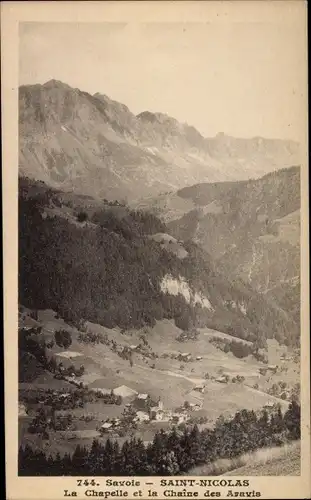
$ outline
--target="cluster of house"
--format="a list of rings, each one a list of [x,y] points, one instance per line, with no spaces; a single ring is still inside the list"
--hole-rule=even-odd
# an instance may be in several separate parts
[[[223,383],[228,383],[229,379],[230,378],[226,375],[223,374],[221,375],[215,379],[216,382]]]
[[[65,380],[71,384],[79,388],[83,387],[83,383],[77,377],[73,375],[65,375],[62,373],[63,367],[60,367],[58,375],[57,372],[54,376],[54,378]]]
[[[283,354],[282,353],[280,357],[281,361],[281,362],[290,361],[293,359],[293,356],[288,355],[284,353]]]
[[[39,394],[36,401],[40,405],[44,405],[46,408],[51,407],[51,402],[56,403],[67,403],[73,397],[73,393],[65,392],[54,391],[49,394]],[[32,413],[32,409],[28,410],[25,403],[19,402],[18,405],[18,415],[22,417],[23,416],[27,416]]]
[[[264,406],[263,408],[267,410],[273,410],[275,408],[276,404],[276,403],[272,401],[268,401]]]
[[[202,356],[196,356],[194,359],[191,354],[187,352],[181,352],[183,353],[178,353],[178,356],[177,354],[176,359],[182,362],[190,362],[195,360],[198,361],[202,360]]]
[[[152,421],[157,422],[170,422],[176,425],[187,422],[190,418],[189,414],[189,410],[197,411],[201,409],[203,403],[189,404],[188,408],[184,407],[178,411],[174,411],[169,409],[165,409],[162,400],[160,398],[156,404],[154,404],[149,394],[142,393],[136,395],[136,398],[131,403],[127,403],[125,407],[134,411],[133,422],[138,423],[148,422]],[[103,423],[100,429],[101,432],[111,432],[116,430],[122,426],[122,419],[114,418]]]
[[[153,420],[154,421],[158,421],[167,422],[171,421],[176,424],[185,423],[189,418],[187,413],[185,410],[178,412],[174,412],[171,410],[164,408],[163,403],[160,398],[156,404],[152,404],[153,402],[148,394],[138,394],[136,400],[133,402],[133,406],[137,409],[136,414],[135,421],[140,422]]]
[[[269,366],[259,368],[259,372],[260,374],[265,376],[268,372],[272,373],[276,373],[278,369],[278,366],[276,365],[267,365]]]
[[[56,398],[57,398],[62,401],[67,401],[71,396],[72,398],[72,394],[67,392],[60,393],[56,391],[53,391],[52,395]]]
[[[135,344],[133,344],[129,346],[129,349],[132,351],[136,351],[137,350],[139,346]],[[124,350],[124,347],[123,348]]]
[[[105,432],[110,432],[119,428],[120,428],[121,424],[121,420],[119,418],[115,418],[111,420],[109,419],[101,425],[100,430],[100,432],[107,433]]]

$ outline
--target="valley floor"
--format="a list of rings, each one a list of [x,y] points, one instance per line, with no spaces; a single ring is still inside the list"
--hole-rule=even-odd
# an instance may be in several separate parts
[[[117,328],[112,330],[90,323],[85,324],[87,331],[105,338],[105,342],[87,343],[80,339],[87,334],[68,325],[52,311],[39,311],[37,320],[30,317],[30,311],[25,309],[20,321],[20,328],[42,326],[41,335],[47,343],[53,341],[55,331],[64,328],[70,332],[73,341],[67,350],[54,344],[49,350],[50,355],[64,366],[84,367],[84,373],[75,380],[71,377],[56,378],[51,372],[44,371],[30,382],[20,383],[20,403],[25,406],[19,417],[19,443],[28,444],[37,449],[48,449],[51,454],[72,452],[78,443],[90,447],[95,437],[105,442],[109,437],[117,440],[120,445],[131,435],[142,439],[145,444],[152,441],[157,430],[171,428],[173,424],[172,413],[179,424],[184,422],[197,423],[200,429],[213,426],[219,416],[229,417],[243,409],[261,411],[263,407],[269,408],[278,403],[284,412],[288,409],[289,399],[282,399],[279,392],[270,393],[271,386],[284,381],[288,392],[299,379],[299,365],[293,360],[286,362],[286,369],[283,361],[284,349],[274,341],[268,341],[268,361],[279,368],[262,376],[260,369],[267,366],[250,356],[240,359],[217,348],[212,342],[212,338],[230,336],[208,329],[200,329],[198,339],[181,342],[177,340],[182,332],[172,321],[163,320],[148,330],[122,332]],[[29,425],[43,404],[47,408],[73,392],[82,381],[86,396],[91,393],[80,406],[66,409],[66,404],[62,404],[62,410],[56,412],[57,418],[64,419],[70,415],[72,421],[68,429],[49,430],[48,440],[38,433],[29,433]],[[160,399],[164,409],[171,417],[166,419],[152,420],[141,414],[149,411],[143,407],[135,426],[131,429],[124,427],[121,433],[110,430],[105,433],[99,432],[102,425],[118,419],[122,421],[129,406],[135,407],[135,399],[139,393],[147,394],[155,406]],[[100,398],[93,395],[96,391],[123,395],[120,404],[107,404]],[[125,347],[132,350],[131,362],[120,355]],[[138,349],[143,337],[148,342],[145,350]],[[48,402],[47,393],[52,393]]]

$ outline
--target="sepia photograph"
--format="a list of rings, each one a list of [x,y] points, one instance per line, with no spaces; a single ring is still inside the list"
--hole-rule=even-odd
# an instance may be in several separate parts
[[[18,314],[16,338],[18,419],[17,447],[14,451],[18,477],[117,477],[145,477],[161,477],[166,497],[183,496],[196,484],[208,488],[219,475],[233,497],[235,483],[229,476],[302,476],[302,331],[308,335],[309,325],[302,322],[302,195],[307,173],[306,154],[306,36],[303,11],[284,3],[283,16],[269,16],[254,22],[223,14],[195,20],[179,19],[82,20],[50,19],[19,21],[16,94],[17,124],[17,286]],[[84,496],[105,496],[87,481]],[[60,496],[76,496],[66,489]]]

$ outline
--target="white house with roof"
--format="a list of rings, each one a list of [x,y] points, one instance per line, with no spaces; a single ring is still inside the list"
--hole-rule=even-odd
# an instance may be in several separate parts
[[[198,411],[202,409],[203,407],[203,401],[199,401],[201,402],[196,403],[193,408],[194,411]]]
[[[89,389],[92,390],[90,391],[97,393],[101,393],[103,395],[107,395],[111,394],[111,389],[104,388],[98,387],[93,387]]]
[[[161,410],[157,407],[152,407],[150,411],[150,416],[151,420],[153,420],[157,422],[169,422],[172,418],[173,413],[172,412],[171,410],[165,409]]]
[[[150,419],[155,420],[162,420],[162,413],[159,409],[158,406],[154,406],[150,408]]]
[[[142,400],[147,400],[149,396],[147,393],[140,393],[137,395],[137,399]]]
[[[185,413],[177,412],[173,414],[171,419],[173,423],[178,425],[182,423],[185,423],[189,418],[189,416]]]
[[[19,417],[26,416],[27,416],[27,412],[26,405],[23,403],[19,402],[18,407],[18,415]]]
[[[61,393],[59,396],[59,398],[64,399],[66,399],[72,395],[69,393]]]
[[[275,405],[273,401],[268,401],[264,406],[265,409],[273,409]]]
[[[163,422],[167,422],[171,420],[172,416],[172,411],[168,409],[164,409],[163,401],[159,398],[157,405],[151,407],[149,412],[150,418],[151,420]]]
[[[144,411],[137,411],[136,414],[136,418],[135,416],[134,421],[142,422],[146,422],[150,420],[150,417],[148,413]]]
[[[162,400],[159,397],[157,405],[152,406],[149,411],[150,419],[159,421],[161,420],[162,422],[163,418],[163,414],[164,408]]]
[[[106,433],[111,431],[113,427],[113,424],[110,422],[105,422],[105,423],[101,425],[100,430],[100,432]]]
[[[137,350],[138,346],[139,345],[133,344],[129,346],[129,348],[132,352],[133,351]]]
[[[33,329],[35,327],[32,325],[25,325],[20,327],[19,326],[19,330],[29,331]]]
[[[119,418],[113,418],[111,421],[111,422],[113,426],[113,427],[117,427],[120,426],[121,422],[121,419]]]
[[[283,361],[288,361],[292,360],[292,356],[289,355],[285,353],[283,353],[280,355],[280,359]]]
[[[192,389],[195,391],[202,393],[204,393],[205,389],[205,385],[203,384],[201,384],[196,386]]]
[[[167,422],[171,420],[172,418],[173,412],[171,410],[167,409],[166,409],[162,411],[162,421]]]
[[[269,370],[273,370],[277,369],[277,365],[273,364],[269,364],[268,367]]]
[[[179,356],[178,356],[181,361],[187,362],[191,361],[191,354],[187,352],[185,353],[180,353]]]

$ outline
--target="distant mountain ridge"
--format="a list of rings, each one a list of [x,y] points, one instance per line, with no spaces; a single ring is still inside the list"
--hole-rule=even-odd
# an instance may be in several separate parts
[[[140,209],[151,210],[166,223],[172,236],[186,241],[192,240],[204,248],[215,260],[219,269],[233,280],[238,278],[247,283],[291,314],[298,325],[300,320],[300,166],[275,171],[255,180],[219,183],[204,183],[184,188],[176,192],[143,200],[139,205]]]
[[[21,86],[19,90],[19,163],[20,173],[34,179],[41,180],[54,187],[102,198],[135,200],[143,195],[155,195],[167,190],[172,191],[201,182],[235,181],[258,177],[273,170],[299,163],[299,146],[296,142],[261,138],[239,139],[220,134],[213,138],[205,138],[194,128],[162,113],[142,112],[136,116],[125,105],[99,93],[92,95],[56,80],[42,84]]]

